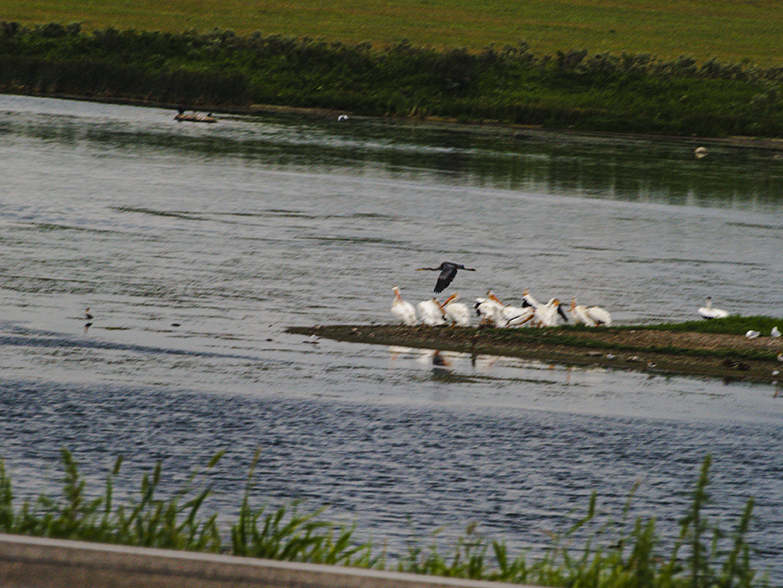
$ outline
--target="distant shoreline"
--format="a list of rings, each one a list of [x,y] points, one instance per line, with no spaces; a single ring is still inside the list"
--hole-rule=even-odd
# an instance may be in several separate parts
[[[778,138],[741,136],[718,138],[714,137],[687,137],[675,135],[666,135],[548,128],[541,125],[525,125],[508,123],[460,121],[438,117],[413,117],[356,115],[349,111],[332,109],[256,104],[241,106],[217,105],[202,105],[185,109],[192,112],[206,113],[210,112],[216,115],[253,116],[270,115],[295,116],[307,118],[336,120],[340,115],[345,115],[354,120],[392,123],[417,126],[434,126],[459,129],[481,130],[487,132],[513,133],[522,132],[591,137],[610,137],[618,139],[662,141],[668,141],[700,146],[724,146],[741,149],[753,149],[783,152],[783,138]],[[172,110],[172,119],[181,105],[162,101],[114,97],[101,97],[54,93],[15,93],[1,90],[1,94],[122,105]]]
[[[777,146],[783,136],[783,115],[780,108],[783,73],[779,67],[759,67],[748,61],[736,63],[682,56],[670,61],[649,55],[598,53],[574,49],[547,54],[534,53],[526,43],[474,52],[412,45],[406,42],[376,48],[369,44],[326,43],[309,38],[284,38],[274,35],[237,36],[227,31],[168,33],[155,31],[106,29],[83,33],[79,24],[25,27],[17,23],[5,23],[0,32],[0,68],[3,72],[2,92],[240,114],[274,113],[337,118],[341,113],[355,119],[457,124],[478,128],[536,129],[610,136],[645,136],[705,142],[706,136],[747,146]]]
[[[608,328],[586,329],[561,328],[545,329],[504,329],[464,327],[460,328],[388,325],[326,325],[307,327],[288,327],[288,333],[320,337],[339,341],[434,349],[478,355],[494,355],[516,357],[554,364],[588,366],[637,371],[653,374],[688,375],[747,382],[774,383],[780,378],[775,371],[783,371],[783,363],[777,360],[777,354],[783,351],[783,341],[769,337],[760,337],[752,340],[740,335],[664,331],[646,328]]]

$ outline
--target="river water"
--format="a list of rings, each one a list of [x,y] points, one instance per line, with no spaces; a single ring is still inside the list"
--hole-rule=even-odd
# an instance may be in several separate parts
[[[450,541],[474,521],[488,537],[505,540],[513,552],[541,548],[585,511],[595,489],[602,514],[617,520],[633,486],[632,516],[655,516],[663,539],[675,537],[704,457],[713,455],[710,515],[728,531],[750,496],[757,500],[753,528],[757,566],[783,585],[783,400],[776,386],[585,369],[503,358],[450,356],[451,372],[433,372],[427,351],[312,340],[284,332],[291,325],[389,322],[393,284],[413,303],[430,297],[436,273],[413,271],[449,259],[478,269],[459,273],[451,289],[469,301],[492,288],[500,298],[517,303],[526,287],[541,300],[555,297],[608,307],[617,323],[691,320],[708,294],[719,307],[744,315],[782,316],[780,234],[783,229],[783,161],[773,152],[710,144],[708,157],[695,158],[693,141],[578,136],[537,131],[408,124],[359,119],[222,116],[214,126],[179,123],[165,110],[0,95],[0,325],[0,448],[19,500],[57,491],[60,482],[59,449],[69,447],[97,492],[117,455],[126,457],[118,491],[131,492],[157,460],[164,462],[164,489],[177,489],[219,449],[227,453],[208,478],[216,493],[209,505],[229,522],[241,501],[251,460],[261,450],[253,499],[277,505],[301,498],[309,508],[328,506],[327,518],[357,524],[357,534],[398,555],[410,536]]]

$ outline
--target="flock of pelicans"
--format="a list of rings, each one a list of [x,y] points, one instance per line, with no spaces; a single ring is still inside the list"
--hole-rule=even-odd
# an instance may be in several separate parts
[[[563,323],[572,322],[589,326],[610,326],[612,322],[611,314],[602,307],[577,305],[575,299],[571,299],[571,304],[568,311],[558,298],[553,298],[544,304],[535,299],[526,289],[523,293],[523,300],[521,306],[504,305],[490,289],[485,297],[475,299],[473,307],[480,320],[480,324],[498,327],[510,327],[528,324],[537,327],[551,327]],[[441,304],[435,297],[419,302],[416,307],[403,299],[399,287],[393,286],[394,297],[391,309],[392,314],[406,325],[422,324],[429,326],[447,325],[470,326],[471,312],[466,304],[458,302],[459,296],[456,292]],[[434,290],[435,293],[441,293],[450,285],[459,270],[476,271],[453,262],[443,262],[440,266],[433,268],[420,268],[416,271],[440,271]]]
[[[521,306],[506,305],[490,289],[486,296],[475,300],[473,306],[481,324],[503,328],[528,324],[534,327],[551,327],[563,323],[582,324],[591,327],[612,325],[612,315],[602,307],[578,305],[573,297],[568,308],[554,297],[544,304],[535,299],[528,290],[524,290]],[[403,299],[399,287],[393,286],[394,297],[391,309],[392,314],[405,325],[418,325],[436,326],[440,325],[469,326],[471,313],[467,305],[459,301],[459,296],[456,292],[441,304],[435,297],[419,302],[416,307]],[[440,271],[434,290],[436,294],[444,291],[451,283],[459,270],[476,271],[461,264],[445,262],[434,268],[420,268],[416,271]],[[730,312],[712,306],[711,297],[707,297],[705,306],[698,309],[698,314],[705,319],[718,319],[728,317]],[[759,335],[754,331],[750,331],[745,335],[751,339]],[[770,336],[779,338],[780,334],[776,326]]]
[[[558,298],[553,298],[544,304],[536,300],[526,289],[523,293],[523,300],[521,306],[506,305],[490,290],[485,297],[474,300],[473,307],[480,320],[480,324],[498,327],[510,327],[528,324],[537,327],[550,327],[569,322],[591,326],[610,326],[612,322],[611,314],[602,307],[577,305],[574,298],[568,311]],[[467,304],[458,301],[460,296],[455,292],[442,304],[435,298],[419,302],[416,307],[410,302],[403,300],[399,289],[396,285],[393,289],[394,295],[391,310],[392,314],[406,325],[422,324],[429,326],[448,325],[469,326],[471,313]]]

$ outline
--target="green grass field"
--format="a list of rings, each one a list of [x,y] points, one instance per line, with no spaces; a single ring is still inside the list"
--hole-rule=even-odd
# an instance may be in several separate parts
[[[4,0],[0,8],[0,20],[20,22],[25,25],[80,22],[85,30],[109,28],[166,31],[170,32],[228,30],[245,35],[259,30],[263,35],[278,34],[350,43],[369,42],[379,47],[407,40],[416,46],[477,49],[527,42],[536,54],[549,54],[581,47],[592,53],[648,53],[666,60],[687,54],[701,60],[715,57],[724,62],[737,62],[747,59],[760,66],[783,65],[783,1],[779,0],[686,0],[682,2],[663,2],[656,0],[345,0],[330,5],[316,0],[121,0]]]

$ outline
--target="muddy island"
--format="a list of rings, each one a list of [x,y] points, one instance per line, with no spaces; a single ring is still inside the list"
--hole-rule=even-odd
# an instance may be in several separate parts
[[[631,326],[604,328],[560,327],[544,329],[521,328],[517,329],[470,327],[443,327],[384,325],[322,325],[309,327],[289,327],[286,332],[347,342],[435,349],[479,355],[494,355],[516,357],[565,365],[592,366],[640,371],[658,374],[674,374],[769,383],[777,382],[783,367],[783,338],[769,337],[768,332],[751,339],[744,334],[703,332],[645,326]],[[734,330],[745,328],[740,324]]]

